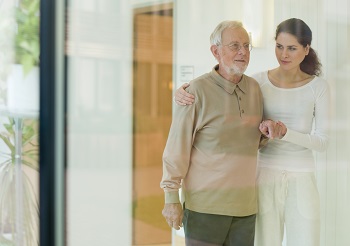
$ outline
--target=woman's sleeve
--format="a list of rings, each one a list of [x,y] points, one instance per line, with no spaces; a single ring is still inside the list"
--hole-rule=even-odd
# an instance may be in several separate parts
[[[323,85],[319,87],[315,94],[316,98],[314,111],[315,123],[313,130],[310,134],[306,134],[295,131],[288,128],[286,135],[282,139],[282,140],[290,142],[319,152],[327,150],[329,140],[330,124],[330,93],[327,82],[323,81]]]

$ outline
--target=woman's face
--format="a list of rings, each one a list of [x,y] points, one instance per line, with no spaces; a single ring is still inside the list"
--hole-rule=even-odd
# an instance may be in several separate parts
[[[308,56],[309,50],[309,46],[308,44],[305,48],[300,44],[295,36],[291,34],[283,32],[279,33],[276,40],[276,44],[275,51],[276,57],[279,63],[281,68],[285,70],[292,70],[298,68],[299,68],[300,64],[304,59],[307,54]]]

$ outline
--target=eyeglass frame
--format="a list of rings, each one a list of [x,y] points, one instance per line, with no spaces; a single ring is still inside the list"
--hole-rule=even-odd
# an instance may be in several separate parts
[[[226,46],[232,51],[238,52],[243,47],[244,47],[245,51],[250,52],[253,48],[252,44],[250,43],[249,43],[242,45],[237,42],[233,42],[235,43],[225,44],[227,45],[220,44],[218,45]],[[238,47],[234,48],[232,47],[236,45],[236,46]]]

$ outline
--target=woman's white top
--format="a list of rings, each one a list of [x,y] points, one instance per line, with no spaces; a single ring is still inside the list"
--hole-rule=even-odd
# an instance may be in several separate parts
[[[287,128],[287,134],[281,139],[277,139],[269,140],[268,144],[259,150],[258,159],[258,166],[271,168],[295,172],[306,172],[315,170],[313,150],[318,151],[325,151],[327,147],[329,138],[330,106],[330,94],[328,84],[325,80],[315,76],[313,80],[302,86],[295,88],[279,88],[272,84],[268,77],[268,72],[266,71],[251,76],[256,79],[260,85],[262,91],[264,102],[264,119],[270,119],[283,122]]]

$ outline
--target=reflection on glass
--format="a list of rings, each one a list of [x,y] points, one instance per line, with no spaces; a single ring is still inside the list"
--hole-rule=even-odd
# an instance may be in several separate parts
[[[38,231],[39,220],[38,201],[38,178],[39,174],[38,155],[38,123],[39,101],[39,80],[38,76],[39,54],[39,0],[23,0],[19,1],[0,1],[0,30],[1,34],[0,43],[0,160],[0,245],[22,245],[27,246],[39,244]]]
[[[172,1],[116,0],[69,0],[67,12],[68,100],[67,153],[67,241],[69,245],[184,245],[182,233],[176,233],[174,238],[161,213],[164,201],[163,192],[159,186],[162,173],[162,155],[171,120],[172,89],[189,80],[181,72],[185,68],[191,68],[191,78],[210,70],[215,63],[208,49],[208,34],[220,19],[232,19],[243,20],[252,16],[243,16],[245,12],[243,1],[224,0],[219,6],[216,0],[205,1],[201,0],[177,0],[174,5],[160,3]],[[258,17],[263,16],[264,42],[252,50],[252,57],[247,71],[248,75],[275,66],[275,58],[270,44],[274,45],[273,34],[276,23],[293,15],[297,15],[309,22],[314,32],[314,44],[322,57],[326,77],[337,95],[336,103],[339,107],[333,118],[338,125],[334,130],[334,139],[326,156],[318,156],[318,178],[323,208],[322,245],[333,245],[336,240],[341,245],[350,245],[345,231],[349,224],[349,213],[346,206],[350,190],[347,174],[349,157],[347,149],[349,140],[349,111],[346,107],[349,103],[349,76],[347,72],[349,64],[347,44],[350,30],[348,14],[339,14],[347,9],[346,0],[340,0],[335,5],[329,0],[320,1],[316,0],[292,2],[277,0],[264,4],[264,10],[257,8]],[[253,38],[258,34],[251,29]],[[348,196],[342,196],[346,191]],[[255,1],[261,4],[262,0]]]
[[[131,210],[132,206],[131,175],[132,166],[131,153],[132,130],[131,93],[132,89],[131,70],[131,26],[127,9],[130,4],[130,0],[83,0],[68,0],[67,5],[67,32],[66,43],[67,67],[67,124],[66,211],[67,215],[66,222],[67,235],[66,240],[67,245],[105,245],[131,245]]]
[[[161,214],[164,202],[164,196],[159,184],[162,174],[162,155],[171,122],[172,108],[172,78],[173,16],[172,5],[159,5],[134,10],[134,61],[133,72],[134,104],[133,113],[134,117],[133,168],[133,199],[133,245],[152,245],[171,242],[171,231]]]

